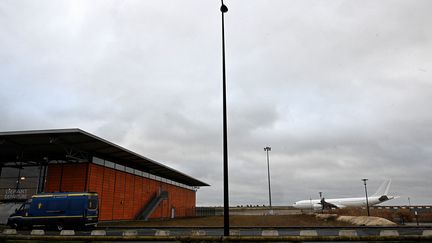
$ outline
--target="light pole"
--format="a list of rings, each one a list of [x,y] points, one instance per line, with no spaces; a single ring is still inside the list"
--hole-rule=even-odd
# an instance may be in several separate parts
[[[269,151],[271,151],[271,147],[268,146],[264,148],[264,151],[266,151],[267,157],[268,176],[268,182],[269,198],[270,214],[272,214],[273,213],[272,208],[271,191],[271,184],[270,177],[269,160]]]
[[[366,181],[369,180],[365,178],[361,180],[365,183],[364,184],[366,197],[366,201],[367,213],[369,217],[370,215],[368,200],[367,187],[367,185]]]
[[[322,197],[322,192],[319,192],[320,201],[321,203]],[[324,206],[322,205],[321,209],[321,213],[323,213]]]
[[[226,94],[226,79],[225,56],[225,45],[224,22],[224,15],[229,9],[224,5],[223,0],[221,0],[221,6],[220,8],[222,20],[222,65],[223,97],[223,169],[224,191],[224,236],[229,236],[229,201],[228,178],[228,147],[227,142],[228,144],[227,135],[227,117]]]

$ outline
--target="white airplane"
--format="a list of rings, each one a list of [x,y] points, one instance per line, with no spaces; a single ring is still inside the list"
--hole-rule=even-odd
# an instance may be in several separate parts
[[[316,210],[325,209],[338,208],[353,207],[357,207],[366,206],[366,197],[358,197],[356,198],[348,198],[326,199],[322,198],[320,199],[316,199],[304,200],[298,201],[293,204],[293,207],[301,209],[312,209]],[[395,198],[395,196],[388,196],[388,192],[391,184],[391,180],[385,180],[380,186],[376,192],[372,195],[368,197],[368,202],[369,206],[375,205]]]

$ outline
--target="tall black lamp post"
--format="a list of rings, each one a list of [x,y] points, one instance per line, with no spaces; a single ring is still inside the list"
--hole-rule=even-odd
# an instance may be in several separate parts
[[[224,198],[224,236],[229,236],[229,201],[228,178],[228,149],[227,142],[228,144],[227,137],[227,117],[226,94],[226,79],[225,56],[225,45],[224,22],[224,15],[229,9],[224,5],[223,0],[221,0],[221,5],[220,9],[222,18],[222,57],[223,93],[223,157],[224,159],[223,164]]]
[[[369,180],[365,178],[361,180],[364,182],[365,191],[366,199],[366,203],[367,213],[369,217],[370,215],[368,200],[367,187],[367,185],[366,181]]]
[[[268,146],[264,148],[264,151],[266,151],[267,157],[268,176],[268,182],[269,198],[270,214],[273,214],[272,208],[271,191],[270,173],[269,164],[269,151],[271,151],[271,147]]]

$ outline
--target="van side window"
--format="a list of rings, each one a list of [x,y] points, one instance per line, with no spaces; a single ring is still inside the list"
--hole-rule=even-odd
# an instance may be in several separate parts
[[[88,209],[97,209],[98,203],[97,199],[89,199],[88,202]]]
[[[22,210],[28,210],[30,208],[31,204],[29,203],[25,203],[22,208]]]

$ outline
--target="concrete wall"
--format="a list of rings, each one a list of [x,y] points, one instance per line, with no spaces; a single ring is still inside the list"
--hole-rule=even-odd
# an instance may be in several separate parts
[[[142,177],[136,175],[95,164],[89,163],[72,163],[70,164],[57,164],[49,165],[45,190],[46,192],[67,191],[85,191],[98,192],[99,198],[100,220],[121,220],[134,219],[137,213],[157,194],[160,189],[168,192],[168,199],[163,201],[149,218],[170,218],[172,208],[175,208],[176,217],[194,216],[195,212],[196,198],[196,192],[185,188]]]

